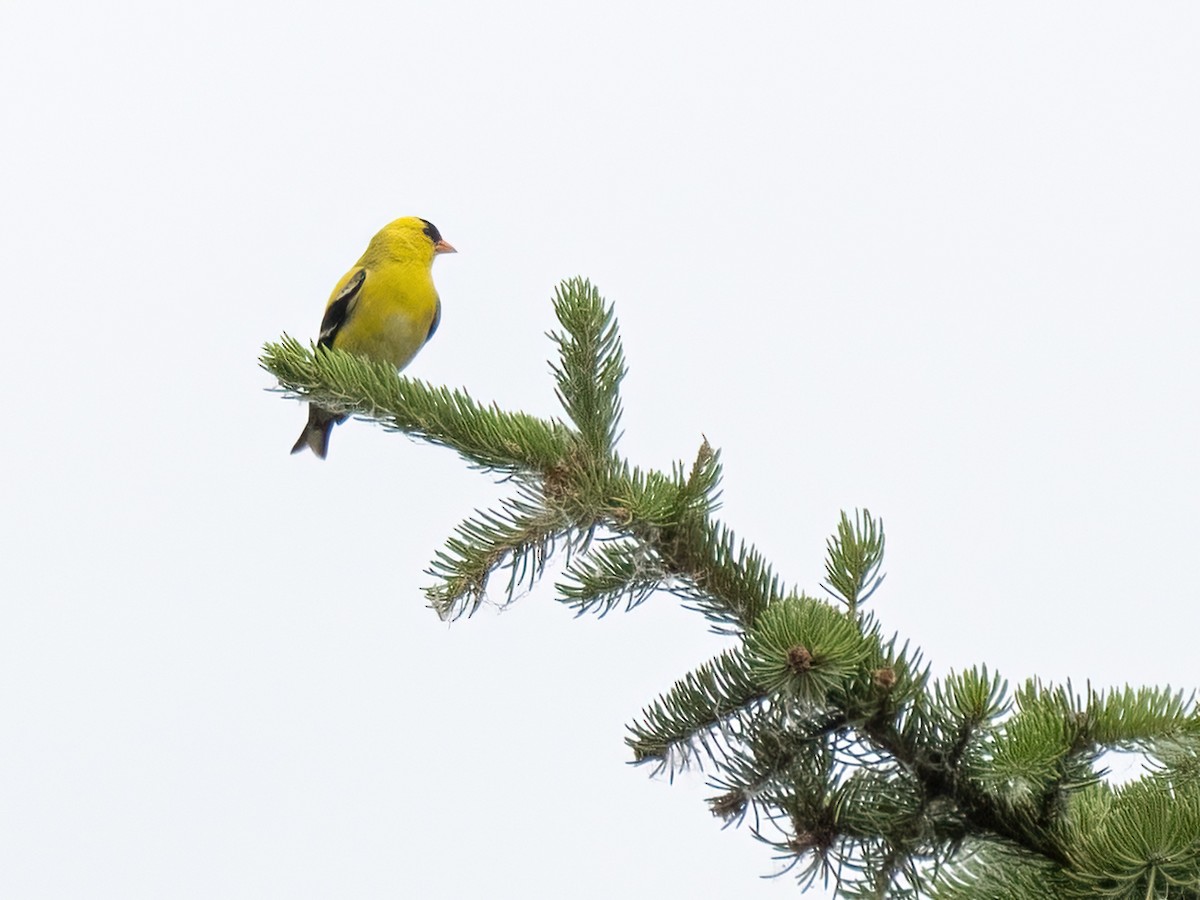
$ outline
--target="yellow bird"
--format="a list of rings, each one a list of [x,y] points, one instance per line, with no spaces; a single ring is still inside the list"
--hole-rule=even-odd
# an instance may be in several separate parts
[[[431,222],[414,216],[395,220],[378,232],[354,267],[335,286],[324,313],[318,344],[392,364],[402,370],[437,330],[442,308],[430,274],[435,255],[456,252]],[[326,458],[331,429],[347,417],[310,404],[308,422],[291,451],[294,455],[308,446],[319,458]]]

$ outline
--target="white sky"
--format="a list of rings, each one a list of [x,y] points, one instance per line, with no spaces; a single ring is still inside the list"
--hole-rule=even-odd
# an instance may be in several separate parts
[[[409,213],[432,219],[461,253],[437,262],[443,326],[409,372],[536,415],[556,414],[547,364],[554,284],[585,274],[616,304],[629,360],[623,450],[641,466],[692,458],[703,434],[725,453],[724,519],[766,553],[789,583],[818,590],[825,542],[841,510],[865,505],[886,521],[888,581],[873,601],[884,625],[921,645],[937,673],[985,662],[1016,682],[1032,675],[1083,683],[1195,686],[1198,405],[1200,11],[1191,3],[676,4],[234,3],[0,3],[0,263],[10,331],[0,371],[9,393],[0,500],[0,893],[7,897],[794,897],[766,847],[710,818],[702,776],[667,784],[625,764],[624,728],[644,704],[725,645],[665,596],[628,615],[576,620],[545,591],[447,628],[423,604],[424,568],[455,523],[502,491],[445,452],[355,422],[336,430],[328,462],[287,456],[305,414],[272,394],[255,360],[263,340],[314,337],[328,291],[383,223]]]

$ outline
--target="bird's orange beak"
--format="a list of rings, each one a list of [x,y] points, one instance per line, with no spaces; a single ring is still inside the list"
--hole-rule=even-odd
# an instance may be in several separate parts
[[[438,240],[435,244],[435,254],[446,253],[457,253],[456,249],[450,244],[444,240]]]

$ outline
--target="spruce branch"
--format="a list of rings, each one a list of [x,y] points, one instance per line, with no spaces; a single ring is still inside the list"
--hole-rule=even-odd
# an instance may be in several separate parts
[[[474,612],[485,598],[489,579],[494,570],[505,565],[510,570],[505,594],[510,603],[522,586],[531,589],[543,572],[558,542],[570,544],[578,537],[572,521],[562,510],[544,503],[535,486],[524,483],[518,496],[503,501],[498,511],[482,511],[458,525],[445,550],[439,551],[428,572],[440,581],[425,591],[431,605],[444,621]]]
[[[736,713],[749,711],[766,696],[750,676],[740,652],[730,649],[685,676],[664,696],[643,710],[641,720],[628,726],[627,744],[633,752],[635,762],[654,761],[675,771],[696,757],[698,751],[713,757],[713,741],[719,729]]]
[[[752,626],[763,610],[788,595],[783,584],[762,555],[753,547],[738,539],[730,529],[714,519],[707,519],[674,529],[659,539],[664,560],[676,581],[671,590],[708,618],[718,633],[735,635]]]
[[[565,579],[556,584],[556,589],[562,602],[575,608],[578,613],[597,612],[602,616],[624,603],[626,610],[630,610],[645,600],[661,586],[665,573],[660,562],[644,544],[631,539],[610,539],[594,542],[588,553],[578,555],[574,561],[565,568]]]
[[[555,312],[564,330],[547,335],[559,348],[561,363],[551,366],[557,385],[557,394],[570,419],[574,422],[590,452],[597,458],[608,455],[616,441],[621,413],[619,386],[626,373],[624,357],[613,309],[603,301],[597,289],[584,279],[575,278],[558,286],[554,302]]]
[[[957,726],[973,729],[984,723],[992,721],[1008,712],[1012,704],[1007,699],[1007,684],[996,672],[989,677],[987,666],[973,668],[957,675],[953,672],[934,688],[937,707],[950,713]]]
[[[842,512],[836,535],[827,541],[826,589],[846,603],[852,615],[860,604],[866,601],[882,583],[883,577],[877,574],[883,558],[884,540],[881,522],[872,519],[868,510],[856,511],[852,522],[846,513]]]
[[[476,403],[468,395],[397,375],[390,367],[335,350],[304,347],[289,336],[264,348],[261,365],[277,377],[283,390],[339,412],[352,413],[456,451],[477,467],[539,483],[543,509],[536,513],[527,501],[465,520],[429,570],[441,581],[427,592],[441,616],[476,610],[489,581],[484,567],[546,560],[541,553],[563,545],[569,550],[587,546],[598,528],[638,543],[640,552],[621,563],[621,545],[581,560],[563,583],[565,601],[579,609],[606,611],[623,598],[635,604],[660,585],[700,607],[722,632],[734,633],[751,624],[759,611],[783,595],[783,588],[759,553],[710,517],[719,500],[720,455],[704,441],[690,470],[677,463],[670,474],[631,467],[612,453],[620,417],[619,385],[626,369],[613,311],[586,280],[572,279],[559,287],[554,306],[564,331],[551,335],[562,355],[554,369],[559,397],[576,428]],[[598,588],[600,577],[608,579],[604,597],[580,604],[579,580]],[[554,523],[563,530],[556,541],[549,539]],[[539,575],[544,568],[537,563],[527,570]],[[619,584],[623,564],[630,581]],[[534,535],[547,528],[544,540]]]
[[[770,693],[784,695],[804,706],[821,707],[829,705],[831,695],[845,689],[847,683],[860,669],[870,651],[869,640],[859,629],[858,623],[823,602],[796,596],[768,606],[746,638],[747,663],[752,677]]]
[[[1200,849],[1200,788],[1193,779],[1167,791],[1150,781],[1134,782],[1114,791],[1102,787],[1090,796],[1095,806],[1088,816],[1073,817],[1073,863],[1067,870],[1076,897],[1195,897],[1200,895],[1200,869],[1197,865],[1197,854]]]
[[[494,405],[480,406],[463,391],[431,386],[421,381],[398,375],[392,367],[338,350],[313,345],[307,348],[286,334],[278,343],[266,343],[259,364],[278,378],[282,389],[290,395],[303,398],[335,412],[354,414],[437,445],[453,448],[469,462],[484,469],[504,473],[548,471],[567,455],[573,439],[570,430],[557,421],[547,421],[522,413],[506,413]]]
[[[516,490],[493,509],[476,511],[459,525],[431,564],[428,597],[438,614],[451,619],[479,608],[497,571],[506,571],[504,603],[539,581],[555,551],[566,551],[557,596],[577,613],[632,609],[656,593],[677,596],[734,644],[683,677],[644,709],[626,736],[634,760],[673,775],[691,764],[703,767],[716,791],[708,806],[727,826],[750,821],[753,835],[773,847],[802,885],[823,877],[845,897],[1024,898],[1200,898],[1200,718],[1194,696],[1167,689],[1076,690],[1029,679],[1013,691],[999,674],[982,665],[934,681],[920,651],[896,635],[885,639],[875,616],[862,608],[883,582],[884,528],[867,510],[844,513],[827,545],[824,588],[839,602],[828,604],[785,584],[762,554],[717,519],[721,472],[719,454],[704,439],[692,464],[676,463],[666,472],[636,467],[617,452],[625,360],[612,308],[586,280],[562,283],[553,299],[561,330],[550,335],[560,354],[552,369],[565,420],[542,419],[475,402],[465,391],[434,387],[346,353],[304,346],[289,337],[265,347],[261,362],[288,393],[455,450],[473,466],[502,475]],[[1142,751],[1149,770],[1139,779],[1117,788],[1105,783],[1100,757],[1106,750]]]
[[[1126,686],[1122,689],[1106,692],[1089,692],[1085,712],[1090,740],[1111,749],[1143,749],[1152,751],[1162,743],[1179,739],[1194,741],[1200,733],[1200,722],[1190,711],[1195,709],[1196,694],[1185,695],[1182,690],[1172,691],[1169,686],[1164,688],[1143,687],[1136,689]]]

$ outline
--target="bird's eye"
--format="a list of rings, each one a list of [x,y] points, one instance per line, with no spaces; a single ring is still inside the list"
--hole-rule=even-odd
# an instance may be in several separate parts
[[[442,240],[440,233],[436,226],[427,220],[421,219],[425,226],[423,231],[430,239],[435,244]]]

